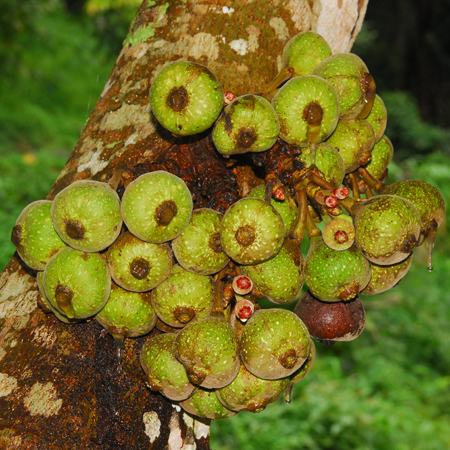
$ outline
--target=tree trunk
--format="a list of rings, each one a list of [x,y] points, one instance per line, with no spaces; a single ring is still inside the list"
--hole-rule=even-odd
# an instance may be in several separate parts
[[[206,65],[215,73],[224,87],[237,95],[262,92],[280,68],[282,47],[297,32],[310,29],[324,35],[334,52],[348,52],[362,24],[368,0],[255,0],[251,1],[211,0],[145,1],[141,6],[110,77],[71,156],[48,196],[51,200],[63,188],[78,179],[110,180],[112,176],[117,177],[119,195],[125,181],[151,170],[164,169],[183,178],[193,194],[194,208],[209,206],[222,212],[245,192],[258,176],[251,158],[244,158],[232,169],[216,152],[207,133],[189,138],[174,138],[162,129],[149,113],[148,91],[157,71],[168,61],[187,59]],[[125,340],[123,372],[116,362],[113,339],[94,320],[72,325],[61,323],[51,314],[45,314],[38,305],[40,299],[34,273],[15,255],[0,277],[0,448],[13,449],[176,449],[209,449],[209,421],[194,420],[162,396],[153,394],[146,386],[139,362],[139,352],[147,337]]]

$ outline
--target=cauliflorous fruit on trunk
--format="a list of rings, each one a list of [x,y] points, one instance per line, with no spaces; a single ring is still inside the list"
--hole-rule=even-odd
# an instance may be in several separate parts
[[[104,306],[109,297],[111,286],[111,280],[105,259],[98,253],[86,253],[67,247],[52,257],[45,268],[43,285],[48,299],[55,308],[70,319],[82,319],[90,317],[98,313]]]
[[[256,265],[246,265],[241,267],[242,271],[251,279],[258,290],[271,301],[278,304],[284,304],[295,300],[300,293],[304,282],[303,265],[303,259],[300,248],[295,240],[286,240],[279,253],[267,261]]]
[[[331,302],[348,301],[355,297],[368,283],[371,276],[370,265],[355,245],[345,250],[335,250],[327,246],[321,237],[316,237],[311,239],[310,249],[305,259],[305,282],[313,295],[326,302]]]
[[[68,186],[57,194],[52,204],[52,214],[54,226],[63,241],[69,244],[72,248],[86,252],[97,252],[105,249],[115,241],[121,231],[122,221],[120,210],[120,201],[116,192],[106,183],[90,180],[78,180]]]
[[[396,195],[381,195],[367,200],[357,207],[354,216],[354,224],[356,232],[356,245],[370,262],[381,265],[390,265],[395,264],[406,259],[417,244],[421,228],[421,221],[419,211],[410,201]]]
[[[153,113],[162,126],[177,135],[190,135],[199,133],[211,127],[223,108],[223,89],[216,77],[207,67],[193,62],[185,61],[178,61],[169,64],[159,71],[150,89],[150,103]]]
[[[226,254],[239,264],[257,264],[267,260],[278,253],[283,244],[284,238],[284,225],[282,217],[273,206],[260,199],[247,197],[240,200],[232,205],[226,212],[222,220],[221,225],[220,232],[222,247]]]
[[[355,230],[353,225],[351,221],[343,218],[334,218],[327,223],[323,231],[323,239],[326,245],[332,249],[337,250],[345,250],[351,247],[355,240]]]
[[[146,374],[146,380],[151,390],[160,392],[168,398],[175,401],[181,401],[186,399],[192,395],[196,388],[189,380],[182,364],[176,358],[174,354],[174,350],[176,334],[172,333],[164,333],[150,338],[145,343],[142,348],[140,355],[140,362],[143,369]]]
[[[339,117],[339,101],[336,91],[325,79],[312,75],[299,76],[288,81],[273,98],[272,103],[280,119],[280,137],[285,141],[291,144],[295,144],[301,147],[307,147],[312,143],[320,143],[330,136],[337,124]]]
[[[216,394],[220,402],[230,410],[239,411],[249,411],[254,413],[258,413],[264,410],[268,404],[272,403],[279,399],[283,394],[287,387],[289,379],[285,378],[277,380],[268,380],[259,378],[250,373],[242,363],[239,372],[233,382],[223,388],[216,390]]]
[[[297,220],[298,212],[298,208],[295,201],[288,192],[285,196],[284,200],[279,200],[275,198],[271,197],[271,204],[278,212],[281,216],[283,220],[285,228],[285,236],[289,235],[295,226]],[[250,191],[245,197],[251,197],[258,198],[263,200],[265,196],[266,185],[264,183],[257,186]]]
[[[384,134],[386,128],[387,122],[387,111],[383,101],[378,95],[376,95],[373,102],[372,108],[366,119],[372,126],[374,130],[375,134],[375,142],[377,142],[381,139]]]
[[[284,67],[292,67],[294,71],[294,76],[308,75],[311,74],[317,65],[332,54],[330,47],[323,37],[320,35],[311,31],[306,31],[297,34],[287,42],[283,49],[282,60]]]
[[[23,261],[31,268],[40,271],[44,270],[45,266],[51,257],[59,251],[67,246],[62,240],[54,228],[51,215],[52,201],[43,200],[31,203],[22,211],[17,220],[12,232],[11,239]]]
[[[152,303],[158,317],[168,325],[175,328],[183,327],[194,319],[198,320],[208,317],[212,309],[212,303],[214,299],[214,286],[211,277],[191,272],[178,265],[174,265],[170,273],[169,277],[156,287],[152,292]]]
[[[112,277],[115,282],[123,288],[135,292],[142,292],[149,291],[154,288],[168,277],[172,266],[172,252],[168,244],[154,244],[143,241],[128,232],[124,232],[109,248],[107,254],[108,266]]]
[[[206,275],[210,275],[218,272],[228,264],[229,258],[223,251],[220,239],[220,224],[223,214],[208,208],[202,208],[193,211],[190,223],[187,227],[172,243],[172,249],[179,264],[185,269],[195,273]]]
[[[384,135],[373,147],[371,151],[372,156],[370,161],[365,167],[368,172],[377,180],[381,180],[387,169],[392,160],[394,152],[393,146],[389,138]]]
[[[210,390],[201,388],[198,388],[192,396],[178,404],[184,409],[184,410],[193,415],[201,418],[214,419],[224,419],[232,417],[237,414],[237,411],[233,411],[225,407],[218,399],[214,390]]]
[[[279,120],[277,114],[272,106],[265,98],[250,94],[236,98],[230,105],[228,105],[224,110],[222,114],[216,122],[213,129],[212,138],[215,146],[219,153],[226,155],[240,154],[250,152],[261,152],[270,149],[275,143],[278,137],[280,129]]]
[[[295,308],[295,312],[303,321],[308,329],[311,336],[315,338],[320,342],[326,344],[331,344],[340,341],[350,341],[355,339],[362,333],[365,323],[365,312],[360,299],[356,297],[350,301],[330,303],[321,301],[317,298],[307,291],[300,300]]]
[[[259,310],[253,314],[246,324],[241,336],[241,359],[248,370],[254,375],[260,378],[272,380],[288,377],[294,373],[304,362],[308,356],[310,343],[310,338],[307,328],[295,314],[287,310],[275,308]]]
[[[207,389],[214,389],[223,387],[232,382],[237,375],[240,366],[239,357],[239,342],[235,331],[222,316],[213,315],[209,317],[189,324],[178,333],[175,346],[175,355],[185,368],[190,381],[194,384]]]
[[[129,231],[143,241],[154,243],[162,243],[174,239],[187,227],[191,217],[193,206],[191,195],[185,183],[181,178],[164,171],[156,171],[142,175],[128,185],[122,198],[122,216]]]
[[[372,276],[370,281],[366,288],[361,291],[361,294],[368,295],[372,295],[387,291],[398,284],[407,273],[411,265],[413,257],[413,252],[407,258],[399,263],[393,265],[383,266],[371,263],[372,272]]]

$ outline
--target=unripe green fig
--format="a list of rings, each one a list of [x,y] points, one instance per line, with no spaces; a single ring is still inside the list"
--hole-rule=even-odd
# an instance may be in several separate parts
[[[116,192],[106,183],[90,180],[78,180],[68,186],[57,194],[52,205],[52,214],[54,226],[63,241],[75,249],[87,252],[97,252],[106,248],[114,242],[120,233],[122,225],[122,219],[120,211],[120,201]]]
[[[227,408],[218,399],[214,390],[206,389],[199,387],[191,397],[179,403],[182,408],[190,414],[201,418],[214,419],[224,419],[232,417],[238,413]]]
[[[99,253],[83,252],[66,247],[51,258],[45,267],[43,284],[47,298],[56,309],[70,319],[82,319],[90,317],[98,313],[105,305],[109,297],[111,286],[111,280],[105,259]]]
[[[147,383],[151,390],[160,392],[168,398],[175,401],[181,401],[186,399],[192,395],[196,388],[189,380],[182,364],[175,358],[174,349],[176,334],[172,333],[166,333],[152,337],[146,341],[142,348],[140,355],[140,362],[143,369],[146,374]]]
[[[168,64],[159,71],[150,89],[150,103],[153,113],[162,126],[177,135],[187,136],[199,133],[211,127],[221,112],[223,105],[223,89],[216,77],[207,67],[190,61],[176,61]]]
[[[311,239],[311,245],[305,260],[305,282],[313,295],[324,301],[329,302],[348,301],[355,297],[368,283],[371,276],[370,265],[355,245],[345,250],[335,250],[327,246],[321,237],[315,237]]]
[[[294,71],[294,76],[308,75],[312,73],[316,66],[325,59],[331,56],[332,52],[329,45],[321,35],[311,31],[306,31],[297,34],[287,42],[283,50],[282,58],[283,66],[286,67],[292,67]]]
[[[152,292],[152,303],[158,317],[167,324],[172,327],[179,328],[183,327],[194,319],[198,320],[208,317],[211,312],[214,298],[214,286],[211,277],[191,272],[186,270],[178,265],[174,265],[167,279],[157,286]]]
[[[301,147],[307,147],[312,143],[320,143],[330,136],[337,124],[339,117],[339,101],[337,93],[331,85],[324,79],[313,75],[306,75],[293,78],[283,85],[273,99],[272,103],[280,119],[280,137],[285,141],[291,144],[295,144]]]
[[[377,142],[381,139],[384,134],[386,128],[387,122],[387,111],[383,101],[380,96],[376,95],[373,102],[372,108],[366,119],[372,126],[374,130],[375,134],[375,142]]]
[[[272,403],[281,398],[288,385],[289,379],[285,378],[274,380],[261,379],[250,373],[243,364],[241,364],[239,373],[232,383],[220,389],[216,390],[216,394],[220,402],[229,409],[236,411],[249,411],[254,413],[258,413],[264,410],[268,404]]]
[[[11,239],[23,261],[31,268],[37,270],[44,270],[45,266],[51,257],[59,251],[67,246],[61,239],[57,232],[55,231],[51,215],[52,201],[43,200],[31,203],[22,211],[17,220],[12,232]]]
[[[123,288],[133,292],[142,292],[149,291],[154,288],[168,277],[172,266],[172,252],[168,244],[154,244],[143,241],[128,232],[124,232],[109,248],[107,254],[108,265],[112,278],[117,284]]]
[[[284,225],[283,220],[275,208],[261,199],[246,197],[233,204],[226,212],[222,220],[221,225],[220,232],[222,247],[225,252],[231,258],[240,264],[256,264],[267,260],[278,253],[283,244],[284,238]]]
[[[394,151],[393,146],[389,138],[384,135],[373,147],[371,151],[372,156],[370,161],[365,167],[372,177],[378,180],[381,180],[393,158]]]
[[[124,221],[130,232],[141,240],[157,244],[171,240],[178,236],[187,226],[191,217],[193,206],[191,195],[185,183],[181,178],[164,171],[156,171],[141,175],[128,185],[122,198],[121,210]]]
[[[241,336],[241,359],[247,369],[254,375],[260,378],[272,380],[288,377],[298,370],[308,356],[310,343],[310,337],[307,329],[299,317],[290,311],[276,308],[259,310],[253,314],[247,322]]]
[[[272,106],[265,98],[250,94],[237,98],[225,108],[222,114],[216,122],[213,129],[212,138],[215,146],[219,153],[226,155],[240,154],[250,152],[261,152],[270,149],[275,143],[278,137],[280,129],[279,120],[277,114]]]
[[[211,275],[218,272],[228,264],[229,258],[223,251],[220,238],[220,224],[223,214],[208,208],[202,208],[193,211],[190,223],[186,228],[172,243],[172,248],[175,256],[179,264],[185,269],[195,273],[206,275]]]

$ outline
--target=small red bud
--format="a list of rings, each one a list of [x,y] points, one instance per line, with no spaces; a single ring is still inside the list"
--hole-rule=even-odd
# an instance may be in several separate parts
[[[342,210],[338,207],[334,207],[336,208],[332,208],[327,211],[332,215],[337,216],[341,214],[342,214]]]
[[[325,205],[330,208],[334,208],[336,207],[338,202],[336,197],[333,195],[334,196],[329,196],[325,198]]]
[[[333,194],[337,199],[342,200],[346,198],[350,195],[350,190],[348,187],[342,186],[333,190]]]
[[[232,284],[233,288],[236,293],[240,295],[244,295],[248,293],[252,290],[253,286],[253,284],[250,278],[244,275],[240,275],[235,277],[234,278]]]
[[[227,91],[224,96],[224,103],[227,105],[231,103],[236,97],[236,96],[233,92],[229,91]]]
[[[285,198],[285,194],[284,189],[283,187],[279,187],[273,191],[273,197],[278,200],[284,200]]]
[[[347,242],[348,240],[348,234],[343,230],[339,230],[335,233],[334,237],[335,241],[340,244],[343,244]]]
[[[254,306],[252,302],[248,300],[244,299],[236,303],[235,311],[235,315],[243,322],[245,322],[250,318],[254,311]]]

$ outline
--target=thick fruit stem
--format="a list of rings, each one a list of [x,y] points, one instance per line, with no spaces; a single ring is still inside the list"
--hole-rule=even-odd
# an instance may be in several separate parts
[[[174,111],[179,112],[183,110],[187,106],[189,102],[188,98],[188,94],[184,86],[177,88],[173,88],[170,92],[168,96],[167,101],[168,106],[174,110]]]
[[[72,299],[74,295],[73,291],[69,287],[62,285],[58,284],[55,290],[55,299],[57,303],[59,308],[63,311],[68,318],[71,319],[75,318],[75,314],[72,303]]]
[[[137,259],[135,259],[130,265],[130,272],[132,276],[136,279],[140,280],[145,279],[148,275],[150,271],[150,267],[148,261],[145,260],[141,258]]]
[[[373,76],[369,73],[365,73],[361,79],[361,83],[365,92],[365,104],[361,112],[357,118],[360,119],[365,119],[371,111],[376,94],[376,85]]]
[[[162,226],[168,226],[172,220],[177,214],[178,208],[173,200],[169,200],[163,202],[156,210],[155,219],[158,224]]]
[[[82,240],[85,234],[85,229],[82,223],[78,221],[77,221],[70,220],[66,222],[66,226],[65,227],[67,235],[72,239],[77,240]]]

